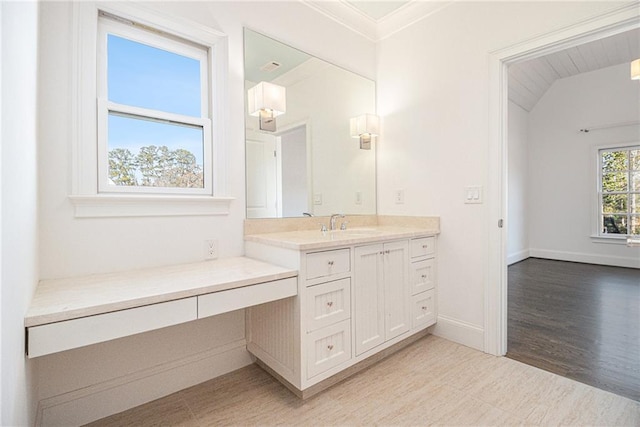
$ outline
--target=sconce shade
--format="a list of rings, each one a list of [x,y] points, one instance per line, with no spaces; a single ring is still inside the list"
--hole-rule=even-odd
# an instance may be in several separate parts
[[[359,138],[363,135],[378,136],[379,132],[379,116],[372,114],[364,114],[357,117],[350,119],[350,133],[353,138]]]
[[[640,80],[640,59],[637,59],[631,62],[630,71],[630,75],[632,80]]]
[[[364,114],[350,119],[350,133],[351,137],[360,139],[360,148],[368,151],[371,147],[371,140],[373,136],[379,136],[379,116],[372,114]]]
[[[269,112],[272,117],[275,117],[284,114],[286,111],[286,88],[264,81],[259,83],[248,91],[248,113],[252,116],[260,116],[261,111],[265,112]]]

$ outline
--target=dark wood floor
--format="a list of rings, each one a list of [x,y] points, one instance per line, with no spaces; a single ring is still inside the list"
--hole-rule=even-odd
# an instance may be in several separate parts
[[[640,402],[640,269],[621,268],[530,258],[508,267],[508,357],[575,380],[636,400]]]

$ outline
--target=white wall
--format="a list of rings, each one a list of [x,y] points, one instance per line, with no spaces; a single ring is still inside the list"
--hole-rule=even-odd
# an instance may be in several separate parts
[[[1,154],[0,174],[1,190],[1,286],[0,290],[1,334],[1,425],[32,425],[35,413],[35,405],[33,379],[37,371],[35,363],[26,361],[24,354],[24,335],[23,320],[37,282],[37,229],[36,131],[37,115],[36,90],[37,86],[38,6],[33,2],[1,2],[1,50]]]
[[[555,259],[634,267],[640,267],[640,248],[629,248],[624,245],[594,243],[590,237],[597,219],[595,212],[596,203],[595,146],[625,142],[640,142],[640,125],[597,130],[587,133],[578,132],[582,128],[638,120],[640,116],[640,83],[629,79],[629,63],[616,66],[557,80],[545,94],[530,113],[530,170],[531,176],[530,209],[531,255]]]
[[[439,316],[435,333],[476,348],[484,347],[484,295],[488,261],[487,204],[465,205],[463,199],[465,185],[487,185],[488,161],[489,52],[506,47],[593,16],[620,4],[607,2],[455,2],[439,12],[383,40],[378,47],[378,111],[384,120],[383,138],[379,146],[378,169],[378,204],[380,214],[440,215],[441,219],[441,234],[438,242]],[[405,204],[394,204],[393,192],[397,189],[405,189]]]
[[[171,15],[181,16],[211,27],[228,35],[229,49],[228,89],[229,96],[228,133],[225,143],[228,155],[228,195],[234,197],[230,215],[221,217],[183,217],[76,219],[68,197],[70,190],[70,95],[71,7],[67,2],[45,2],[41,4],[40,66],[41,106],[39,157],[40,266],[42,279],[202,260],[202,240],[209,238],[218,238],[220,257],[243,255],[242,224],[245,215],[244,186],[244,133],[243,26],[247,26],[362,74],[374,77],[374,44],[329,20],[301,3],[291,2],[186,2],[142,3]],[[40,421],[46,424],[82,423],[130,407],[247,364],[251,361],[244,347],[244,312],[236,312],[162,330],[41,358],[38,381],[40,390]]]
[[[528,119],[529,113],[513,102],[508,103],[508,204],[507,227],[508,232],[507,253],[508,265],[529,257],[529,194]]]

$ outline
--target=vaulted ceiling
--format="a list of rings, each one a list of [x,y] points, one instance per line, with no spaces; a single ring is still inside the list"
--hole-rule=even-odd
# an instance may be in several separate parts
[[[629,63],[633,60],[640,58],[640,29],[629,31],[587,43],[571,48],[512,65],[509,70],[509,99],[526,110],[531,111],[538,101],[556,80],[591,71],[624,63]]]

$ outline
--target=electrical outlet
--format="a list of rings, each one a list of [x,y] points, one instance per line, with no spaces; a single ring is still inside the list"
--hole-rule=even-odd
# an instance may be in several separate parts
[[[404,190],[396,190],[394,194],[394,199],[396,204],[404,204]]]
[[[218,241],[215,239],[204,240],[204,259],[207,260],[217,259],[218,257]]]
[[[362,203],[362,192],[360,191],[356,191],[355,196],[355,204],[357,205],[361,205]]]

